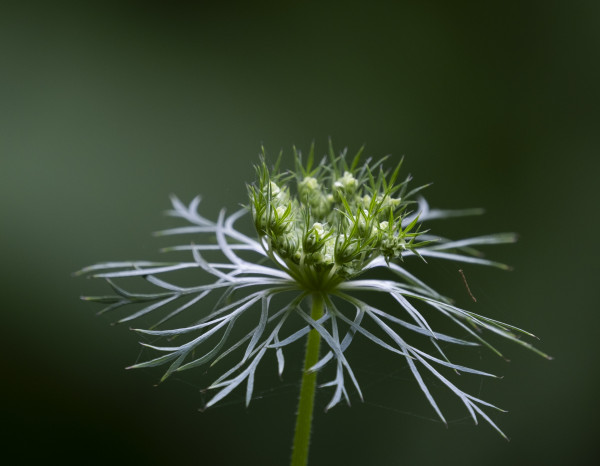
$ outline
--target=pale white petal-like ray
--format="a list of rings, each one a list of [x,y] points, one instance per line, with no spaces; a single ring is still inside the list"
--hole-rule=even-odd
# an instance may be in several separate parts
[[[306,337],[311,330],[318,332],[323,342],[321,357],[308,371],[329,374],[330,378],[319,386],[332,391],[326,410],[344,401],[350,404],[348,381],[362,401],[363,395],[348,356],[350,345],[371,343],[379,350],[392,352],[404,361],[427,400],[442,421],[446,422],[441,410],[428,387],[427,375],[441,383],[459,398],[476,424],[480,417],[504,435],[482,408],[499,409],[489,403],[462,391],[444,375],[443,371],[493,377],[490,373],[450,361],[444,351],[448,345],[469,346],[483,345],[500,354],[485,338],[481,331],[486,331],[514,342],[547,357],[520,336],[534,336],[521,329],[458,307],[408,270],[411,256],[506,268],[503,264],[482,257],[473,247],[513,242],[517,237],[511,233],[482,236],[453,240],[427,233],[421,236],[427,243],[414,252],[408,249],[402,252],[400,264],[378,255],[365,260],[363,269],[325,292],[307,287],[302,270],[284,259],[265,236],[255,239],[239,231],[235,225],[249,210],[241,209],[229,215],[222,209],[215,223],[199,214],[200,197],[196,197],[187,205],[173,195],[169,216],[184,220],[188,224],[157,232],[160,237],[189,237],[190,241],[161,249],[166,253],[190,253],[192,261],[130,261],[108,262],[84,268],[75,274],[107,279],[114,295],[83,297],[107,305],[101,312],[119,312],[131,305],[138,306],[118,319],[118,323],[154,319],[155,323],[134,330],[144,339],[143,346],[156,355],[129,368],[149,368],[168,365],[161,381],[173,373],[203,366],[214,378],[208,389],[216,391],[205,407],[213,406],[245,384],[244,402],[248,405],[254,396],[256,369],[269,351],[275,352],[276,372],[281,376],[285,367],[284,350]],[[482,213],[480,209],[433,210],[421,196],[417,204],[401,221],[402,228],[412,228],[413,223]],[[305,309],[315,292],[322,293],[325,314],[315,321]],[[434,329],[430,312],[443,316],[461,332],[456,336]],[[389,295],[391,305],[383,309],[362,299],[363,291]],[[358,274],[374,269],[389,269],[392,279],[357,278]],[[153,292],[129,291],[121,284],[139,280],[152,287]],[[178,285],[176,278],[187,273],[189,277],[197,277],[196,285]],[[358,170],[358,176],[366,180],[370,174],[364,168]],[[352,215],[343,212],[347,219],[354,221]],[[225,360],[234,362],[221,369]],[[170,329],[164,325],[176,321]]]

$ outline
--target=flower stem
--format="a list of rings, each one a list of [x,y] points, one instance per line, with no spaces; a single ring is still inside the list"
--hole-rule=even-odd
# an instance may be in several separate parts
[[[308,463],[308,456],[313,412],[317,373],[315,372],[308,372],[308,369],[318,362],[320,343],[320,335],[315,329],[311,329],[308,335],[306,349],[304,367],[302,378],[297,414],[295,432],[293,443],[291,466],[306,466]],[[313,300],[311,318],[316,321],[322,317],[323,313],[323,298],[319,293],[313,293]]]

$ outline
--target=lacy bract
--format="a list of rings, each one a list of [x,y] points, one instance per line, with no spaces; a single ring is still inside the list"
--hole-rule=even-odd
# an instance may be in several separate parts
[[[205,407],[211,407],[244,383],[246,404],[252,397],[257,366],[269,350],[275,352],[279,375],[284,372],[286,347],[304,338],[314,328],[326,344],[326,351],[310,370],[315,372],[332,365],[332,379],[320,387],[331,387],[332,393],[327,409],[344,400],[350,403],[349,386],[362,398],[361,389],[345,353],[350,345],[370,343],[403,359],[431,406],[443,421],[443,416],[425,381],[436,378],[460,399],[476,423],[479,415],[502,433],[481,407],[496,407],[459,389],[443,372],[459,372],[494,377],[486,372],[451,362],[442,350],[449,345],[468,346],[484,345],[500,356],[500,352],[484,339],[486,330],[548,357],[520,337],[534,335],[515,327],[457,307],[410,272],[410,258],[436,259],[506,268],[503,264],[486,259],[474,247],[515,241],[515,234],[507,233],[452,240],[422,230],[420,225],[431,220],[482,213],[478,210],[431,210],[423,198],[412,199],[417,190],[408,191],[408,178],[398,183],[399,166],[389,174],[382,168],[383,161],[360,163],[360,153],[349,163],[344,155],[331,154],[315,164],[312,148],[305,164],[297,153],[295,171],[280,174],[277,169],[269,170],[263,159],[257,168],[258,181],[249,187],[250,206],[228,216],[223,209],[215,223],[198,214],[199,197],[186,206],[173,196],[169,215],[183,220],[187,225],[158,233],[162,235],[187,235],[184,244],[168,248],[166,252],[189,251],[192,257],[187,261],[163,262],[136,261],[104,263],[85,268],[80,273],[107,280],[115,294],[83,298],[106,304],[102,313],[137,304],[134,310],[118,321],[127,322],[156,315],[151,327],[134,329],[148,341],[141,344],[157,353],[154,357],[131,368],[145,368],[168,365],[162,381],[172,373],[202,366],[214,366],[209,372],[221,371],[209,388],[216,391]],[[431,329],[427,316],[440,313],[457,327],[458,337]],[[363,290],[390,296],[397,307],[383,309],[365,300]],[[117,282],[137,277],[151,284],[155,293],[129,291]],[[236,222],[250,210],[258,238],[248,236],[236,229]],[[193,269],[198,278],[195,286],[180,286],[174,281],[181,269]],[[325,306],[323,316],[315,321],[307,310],[316,293]],[[383,267],[390,275],[385,279],[369,279],[367,270]],[[241,333],[233,331],[236,323],[241,317],[255,323]],[[190,322],[170,329],[169,322]],[[406,337],[416,333],[419,344]],[[207,283],[206,274],[214,279]]]

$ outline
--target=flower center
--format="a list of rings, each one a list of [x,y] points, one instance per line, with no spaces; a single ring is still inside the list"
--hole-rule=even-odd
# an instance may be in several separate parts
[[[417,215],[411,223],[406,221],[410,213],[406,209],[413,201],[407,200],[406,186],[409,180],[394,185],[399,166],[389,179],[380,168],[377,178],[372,174],[373,168],[367,163],[359,168],[348,166],[342,156],[334,161],[333,169],[322,165],[313,170],[309,166],[293,176],[270,173],[264,162],[256,168],[259,176],[258,184],[249,187],[250,205],[256,229],[268,254],[293,277],[300,287],[309,291],[329,291],[342,282],[361,273],[367,264],[381,255],[388,261],[402,256],[403,252],[424,245],[414,241],[419,234],[418,228],[412,232],[418,220]],[[295,194],[289,189],[295,184]],[[408,224],[403,229],[403,221]]]

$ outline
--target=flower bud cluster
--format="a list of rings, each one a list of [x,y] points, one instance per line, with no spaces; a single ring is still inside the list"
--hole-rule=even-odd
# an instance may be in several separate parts
[[[366,164],[359,168],[349,168],[341,156],[334,161],[334,169],[327,170],[321,165],[315,169],[301,167],[294,176],[272,175],[264,164],[257,168],[259,179],[257,186],[250,186],[251,209],[257,231],[264,240],[268,252],[277,255],[286,265],[291,273],[296,272],[299,277],[313,276],[313,284],[324,280],[340,282],[361,272],[368,263],[381,255],[388,261],[395,258],[401,258],[403,252],[414,249],[422,244],[413,242],[420,233],[410,233],[416,221],[403,230],[401,226],[408,203],[403,197],[405,182],[394,186],[397,169],[388,181],[382,169],[377,178],[372,175],[370,167]],[[291,195],[289,186],[295,178],[297,195]]]

